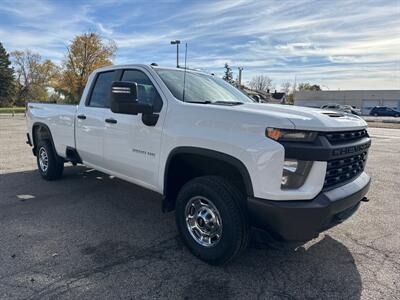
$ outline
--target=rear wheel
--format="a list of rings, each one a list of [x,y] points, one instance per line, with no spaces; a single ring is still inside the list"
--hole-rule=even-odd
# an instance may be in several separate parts
[[[186,245],[194,255],[206,262],[211,264],[218,265],[224,264],[238,256],[247,246],[249,231],[249,227],[243,199],[243,196],[233,184],[221,177],[215,176],[204,176],[192,180],[184,185],[178,195],[176,206],[176,220],[178,229]]]
[[[63,159],[58,156],[53,148],[53,147],[49,140],[40,140],[37,145],[36,149],[37,149],[36,155],[37,159],[37,163],[40,175],[47,180],[52,180],[60,178],[62,176],[64,165]]]

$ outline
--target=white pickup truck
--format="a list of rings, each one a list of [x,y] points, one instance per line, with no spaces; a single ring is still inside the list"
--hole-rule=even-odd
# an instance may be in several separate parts
[[[371,179],[364,171],[368,152],[371,142],[366,130],[367,124],[359,117],[344,113],[291,106],[255,103],[243,93],[217,77],[196,71],[143,65],[109,66],[95,71],[90,77],[78,106],[29,103],[27,114],[27,137],[37,161],[40,174],[44,179],[51,180],[61,178],[65,162],[79,163],[163,194],[162,211],[175,211],[177,226],[183,240],[194,255],[211,264],[223,264],[234,258],[246,247],[250,226],[265,229],[278,238],[291,241],[305,241],[316,237],[321,232],[343,221],[355,212],[368,191]]]

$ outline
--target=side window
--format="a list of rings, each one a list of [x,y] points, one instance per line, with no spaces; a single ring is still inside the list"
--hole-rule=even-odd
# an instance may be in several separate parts
[[[136,82],[138,87],[138,101],[152,104],[155,112],[160,112],[162,107],[162,100],[158,92],[151,81],[146,74],[141,71],[137,70],[125,70],[122,77],[121,81],[127,81]]]
[[[116,71],[109,71],[107,72],[99,73],[97,76],[94,87],[93,87],[90,99],[88,105],[92,107],[107,107],[108,99],[109,101],[111,87],[111,83],[116,80],[115,75],[116,75]]]

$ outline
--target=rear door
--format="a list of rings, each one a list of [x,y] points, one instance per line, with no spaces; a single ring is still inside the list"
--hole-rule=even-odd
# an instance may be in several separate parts
[[[98,167],[105,167],[104,161],[103,150],[105,119],[105,114],[108,109],[107,107],[108,99],[110,95],[111,83],[117,79],[118,72],[112,69],[111,71],[101,72],[97,74],[93,84],[87,96],[85,103],[80,103],[78,110],[76,124],[76,147],[84,163]]]
[[[153,189],[157,186],[158,178],[158,165],[161,142],[162,128],[163,120],[165,116],[166,106],[163,101],[157,83],[146,69],[137,67],[139,68],[121,70],[120,81],[125,81],[136,82],[138,87],[138,101],[145,102],[153,105],[155,111],[154,115],[158,116],[157,124],[149,125],[144,124],[142,114],[132,115],[114,113],[108,108],[105,116],[108,121],[106,124],[104,139],[104,156],[107,163],[107,168],[111,170],[121,177],[149,188]]]

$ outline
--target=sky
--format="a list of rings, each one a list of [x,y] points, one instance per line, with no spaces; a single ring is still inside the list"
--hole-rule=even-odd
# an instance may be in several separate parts
[[[225,61],[232,66],[235,78],[238,66],[243,67],[243,79],[246,83],[255,75],[266,75],[272,78],[277,90],[284,81],[318,83],[323,90],[370,89],[400,89],[400,0],[384,1],[331,1],[327,0],[313,1],[254,1],[243,0],[227,1],[135,1],[131,0],[55,1],[40,0],[30,1],[0,0],[0,41],[8,51],[30,49],[58,63],[62,61],[68,45],[77,34],[89,31],[97,31],[105,40],[113,39],[118,47],[114,64],[141,63],[157,63],[161,66],[174,66],[176,62],[176,49],[169,41],[177,39],[181,40],[180,62],[184,63],[184,43],[188,43],[187,66],[222,75]]]

